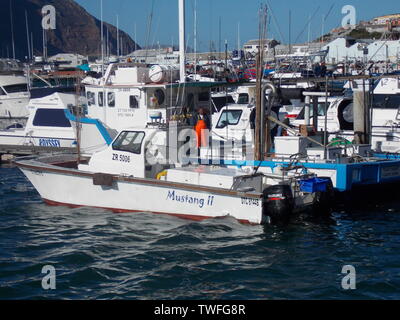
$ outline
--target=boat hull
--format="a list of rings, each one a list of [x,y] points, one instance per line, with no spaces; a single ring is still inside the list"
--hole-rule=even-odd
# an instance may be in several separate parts
[[[197,220],[220,217],[231,216],[242,222],[254,224],[262,224],[263,206],[262,195],[253,193],[249,194],[216,188],[203,187],[150,179],[130,178],[126,177],[105,175],[106,179],[113,181],[102,185],[95,185],[95,179],[96,174],[38,162],[33,160],[17,161],[17,164],[39,193],[45,202],[54,205],[84,206],[108,209],[119,212],[148,212],[172,215]]]

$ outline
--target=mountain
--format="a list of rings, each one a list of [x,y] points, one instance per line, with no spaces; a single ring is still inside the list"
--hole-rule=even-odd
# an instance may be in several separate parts
[[[87,56],[97,56],[101,54],[101,22],[90,14],[82,7],[72,0],[0,0],[0,31],[0,57],[13,57],[12,41],[10,3],[12,4],[12,13],[14,37],[14,44],[16,58],[23,59],[28,55],[27,33],[25,19],[25,12],[27,12],[29,29],[29,33],[32,33],[34,52],[35,55],[42,55],[43,50],[42,21],[42,7],[46,5],[53,5],[56,10],[56,29],[47,31],[48,45],[48,55],[50,56],[59,53],[78,53]],[[116,54],[117,48],[117,29],[108,23],[104,23],[104,38],[106,39],[108,28],[109,36],[109,46],[111,54]],[[121,41],[121,50],[124,55],[135,50],[135,44],[128,34],[120,30],[119,34]]]

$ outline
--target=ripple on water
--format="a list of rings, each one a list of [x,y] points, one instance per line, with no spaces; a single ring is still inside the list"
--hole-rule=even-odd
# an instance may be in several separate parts
[[[15,299],[187,299],[399,299],[400,280],[400,267],[398,255],[400,244],[400,201],[378,206],[370,211],[346,211],[332,214],[329,220],[315,221],[302,217],[295,218],[289,226],[254,226],[244,225],[231,218],[218,219],[195,222],[174,217],[146,213],[130,214],[117,214],[101,209],[54,207],[45,205],[31,185],[16,168],[0,168],[0,298]],[[355,265],[357,272],[357,291],[345,291],[341,289],[342,267],[345,263]],[[45,291],[41,289],[42,267],[49,264],[56,268],[57,290]]]

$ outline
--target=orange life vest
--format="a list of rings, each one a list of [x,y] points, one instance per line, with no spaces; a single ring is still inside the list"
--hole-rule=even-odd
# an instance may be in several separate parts
[[[196,124],[195,127],[197,142],[197,148],[204,147],[208,146],[207,145],[208,135],[207,136],[208,129],[205,120],[199,118],[199,119]]]

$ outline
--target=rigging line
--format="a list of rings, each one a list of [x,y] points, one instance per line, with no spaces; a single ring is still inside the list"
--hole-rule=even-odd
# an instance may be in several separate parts
[[[271,13],[271,15],[273,19],[275,26],[282,42],[286,42],[285,39],[282,34],[280,30],[282,30],[281,29],[277,21],[274,13],[270,4],[269,5],[269,1],[266,1],[266,5],[268,9]]]
[[[295,40],[294,43],[296,43],[300,37],[304,32],[308,26],[311,21],[312,21],[319,10],[320,9],[320,5],[314,12],[314,14],[310,17],[309,18],[306,23],[305,26],[299,34]]]
[[[148,20],[147,28],[147,32],[145,44],[146,44],[145,57],[145,62],[147,61],[147,57],[149,48],[148,49],[149,44],[151,29],[152,22],[154,10],[154,6],[155,0],[152,0],[152,5],[150,14]]]

